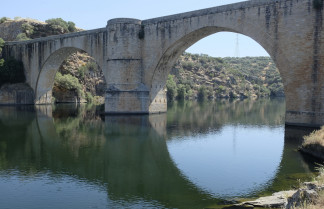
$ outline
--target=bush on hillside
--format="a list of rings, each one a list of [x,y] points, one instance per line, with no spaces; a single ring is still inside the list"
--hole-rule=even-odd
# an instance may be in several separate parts
[[[53,34],[62,34],[71,32],[75,32],[76,30],[75,23],[71,22],[72,21],[67,22],[65,21],[61,18],[53,18],[45,21],[48,25],[50,29],[51,29]]]
[[[18,41],[23,41],[30,40],[30,37],[29,39],[25,33],[19,33],[16,38],[15,40]]]
[[[9,18],[7,17],[3,17],[1,18],[0,19],[0,24],[1,24],[9,20]]]
[[[75,90],[80,98],[84,98],[84,94],[82,86],[79,82],[79,80],[75,77],[69,74],[63,75],[59,72],[58,71],[55,78],[55,81],[54,85],[67,90]]]
[[[198,98],[198,101],[204,101],[207,97],[207,90],[205,86],[200,86],[198,92],[198,96],[197,94]]]
[[[34,33],[34,26],[32,26],[32,25],[28,23],[24,23],[23,25],[22,23],[22,29],[25,34],[29,37]]]
[[[76,27],[74,22],[70,21],[67,22],[68,26],[68,31],[71,32],[76,32]]]

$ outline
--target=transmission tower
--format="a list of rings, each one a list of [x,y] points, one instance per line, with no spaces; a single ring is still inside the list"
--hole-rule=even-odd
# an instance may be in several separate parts
[[[236,34],[236,44],[234,57],[240,57],[239,44],[239,34]]]

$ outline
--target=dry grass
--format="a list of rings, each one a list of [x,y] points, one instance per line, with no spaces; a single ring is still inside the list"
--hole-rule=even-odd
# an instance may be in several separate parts
[[[305,142],[304,140],[303,146],[310,145],[314,144],[323,146],[324,148],[324,126],[322,126],[320,130],[314,131],[309,135],[308,136],[304,136]]]
[[[319,192],[319,197],[316,199],[315,204],[305,205],[307,206],[301,207],[299,208],[302,209],[323,209],[324,207],[324,191],[320,191],[322,192]]]
[[[301,207],[297,207],[296,209],[324,209],[324,192],[323,190],[318,192],[318,196],[314,201],[312,204],[306,204]],[[319,165],[319,167],[317,169],[319,173],[319,177],[318,175],[315,179],[315,183],[318,185],[323,185],[324,183],[324,167],[323,165]]]

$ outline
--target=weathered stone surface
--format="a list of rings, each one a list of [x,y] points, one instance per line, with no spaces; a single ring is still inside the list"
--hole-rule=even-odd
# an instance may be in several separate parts
[[[271,196],[263,197],[259,198],[256,200],[252,201],[248,201],[238,204],[235,206],[251,207],[276,208],[280,208],[293,209],[297,207],[301,207],[306,205],[307,204],[314,203],[315,201],[318,196],[318,192],[323,190],[324,186],[320,184],[319,186],[317,182],[305,182],[302,188],[295,190],[284,191],[275,193]]]
[[[18,83],[18,84],[10,84],[3,85],[0,89],[0,104],[5,105],[24,104],[34,104],[34,92],[32,88],[26,84],[22,83]]]
[[[4,49],[5,56],[11,56],[23,61],[26,71],[27,82],[35,92],[35,103],[41,103],[48,102],[56,71],[64,59],[69,55],[80,50],[84,51],[94,58],[103,71],[108,86],[115,86],[122,91],[133,91],[133,86],[143,85],[148,89],[149,97],[142,97],[137,99],[141,103],[135,103],[134,94],[123,95],[115,94],[116,98],[107,95],[106,103],[112,100],[116,113],[122,111],[138,113],[140,104],[144,104],[145,112],[162,112],[166,111],[164,88],[170,70],[180,55],[190,46],[206,36],[223,31],[240,33],[253,39],[265,49],[273,59],[281,74],[285,90],[286,100],[286,125],[319,126],[324,124],[324,46],[321,41],[324,40],[322,10],[313,8],[311,0],[260,0],[258,1],[249,1],[158,18],[141,21],[134,19],[115,19],[109,21],[106,28],[38,39],[29,41],[8,43]],[[106,104],[106,112],[111,112],[111,107]]]
[[[288,203],[288,197],[294,195],[292,194],[296,193],[296,190],[289,190],[291,191],[286,191],[274,193],[272,196],[262,197],[254,201],[247,201],[237,205],[240,206],[244,206],[246,207],[251,206],[255,207],[274,208],[285,208]]]

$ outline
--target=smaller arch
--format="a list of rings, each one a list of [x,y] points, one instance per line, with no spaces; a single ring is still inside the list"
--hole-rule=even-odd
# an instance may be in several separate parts
[[[48,104],[52,103],[52,89],[54,84],[55,76],[64,60],[74,53],[79,52],[87,52],[81,49],[74,47],[63,47],[53,52],[46,60],[43,64],[37,78],[35,94],[35,104]],[[96,62],[102,70],[102,66],[96,61]]]

